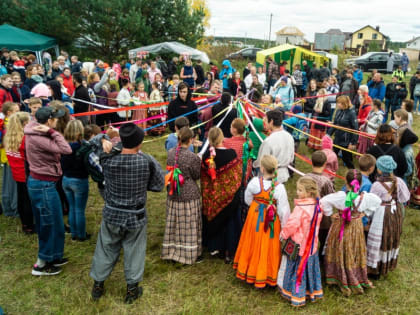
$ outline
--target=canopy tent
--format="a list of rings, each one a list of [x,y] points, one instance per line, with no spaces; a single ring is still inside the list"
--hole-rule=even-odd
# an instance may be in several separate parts
[[[330,59],[326,57],[301,47],[296,46],[288,44],[284,44],[266,50],[258,51],[256,59],[257,65],[263,66],[267,57],[269,56],[278,64],[283,61],[288,61],[287,68],[292,74],[294,65],[299,64],[302,66],[302,61],[305,59],[310,67],[314,62],[319,65],[325,62],[329,63]]]
[[[187,56],[193,59],[200,60],[203,62],[208,64],[210,62],[209,58],[206,53],[183,44],[178,42],[172,41],[174,42],[164,42],[160,43],[129,50],[129,57],[132,58],[140,57],[147,53],[152,53],[154,54],[164,52],[171,52],[182,55]]]
[[[10,50],[27,51],[31,51],[35,52],[37,59],[41,64],[42,58],[41,51],[54,47],[58,57],[58,46],[56,41],[54,38],[32,32],[28,31],[12,26],[8,24],[4,24],[0,26],[0,48],[7,48]]]

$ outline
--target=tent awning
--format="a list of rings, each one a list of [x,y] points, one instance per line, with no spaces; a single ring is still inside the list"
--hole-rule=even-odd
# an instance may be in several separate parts
[[[284,61],[288,61],[288,66],[291,73],[295,64],[301,64],[303,60],[306,60],[311,67],[314,62],[319,64],[323,64],[325,62],[329,63],[330,59],[327,57],[311,51],[301,47],[288,44],[285,44],[278,46],[257,52],[256,60],[257,64],[264,65],[265,63],[266,57],[271,56],[273,60],[277,62]]]
[[[0,48],[6,47],[10,50],[31,51],[39,51],[47,49],[55,46],[58,44],[54,38],[39,34],[28,31],[12,26],[8,24],[4,24],[0,26]]]
[[[129,51],[129,58],[135,58],[139,52],[157,53],[166,52],[171,52],[182,55],[187,55],[193,59],[200,60],[203,62],[208,64],[210,62],[209,58],[206,53],[188,46],[178,42],[164,42],[160,43],[133,49]]]

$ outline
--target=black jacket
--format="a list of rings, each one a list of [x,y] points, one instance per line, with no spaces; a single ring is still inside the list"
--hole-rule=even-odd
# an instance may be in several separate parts
[[[233,79],[229,79],[228,81],[229,91],[230,92],[232,96],[236,96],[238,92],[238,86],[234,80]],[[246,88],[245,83],[241,80],[240,79],[239,88],[241,92],[242,90],[243,94],[246,94]]]
[[[204,71],[202,67],[202,66],[197,64],[197,65],[194,66],[194,68],[196,72],[197,77],[196,82],[196,84],[201,85],[204,83],[205,79]]]
[[[89,93],[87,88],[82,85],[79,85],[75,90],[74,94],[74,98],[90,102],[90,98]],[[79,113],[88,112],[89,106],[89,104],[84,102],[73,100],[74,106],[74,113]]]
[[[74,74],[72,73],[77,73],[81,71],[82,67],[82,63],[79,61],[74,64],[71,64],[71,73]]]
[[[237,118],[237,111],[234,107],[227,115],[219,127],[222,131],[225,138],[229,138],[233,136],[232,135],[230,131],[231,124],[234,119]],[[222,103],[218,103],[212,107],[212,114],[213,118],[215,116],[221,111],[229,105],[223,105]],[[220,115],[217,117],[213,119],[213,126],[216,126],[223,118],[226,114],[227,112],[224,114]]]
[[[397,106],[401,105],[402,100],[406,98],[407,94],[405,83],[388,83],[386,87],[385,97],[388,102],[392,105]],[[399,85],[400,89],[395,88]]]
[[[172,60],[168,62],[168,76],[172,78],[173,75],[176,74],[177,74],[177,64]]]
[[[397,167],[394,171],[395,176],[403,178],[403,177],[407,170],[407,161],[404,152],[397,146],[393,144],[382,144],[378,145],[375,145],[370,148],[367,153],[373,155],[377,159],[384,155],[388,155],[392,156],[397,165]],[[371,180],[376,180],[376,170],[369,176]]]
[[[345,110],[337,109],[334,121],[334,125],[335,125],[355,130],[356,132],[358,129],[358,125],[356,113],[353,109],[347,109]],[[330,127],[327,132],[331,137],[335,132],[334,144],[347,148],[349,144],[356,145],[358,141],[358,134],[352,133],[331,127]]]
[[[410,93],[410,99],[414,100],[414,91],[416,84],[420,84],[420,79],[417,78],[416,75],[412,75],[414,76],[410,79],[409,87]]]
[[[179,90],[178,95],[176,99],[170,102],[168,106],[168,121],[176,117],[183,116],[187,113],[192,111],[197,110],[197,106],[194,101],[191,100],[191,91],[189,90],[186,101],[182,100],[179,95]],[[198,113],[197,111],[187,116],[189,121],[189,125],[192,126],[196,125],[198,121]],[[172,132],[175,132],[175,121],[169,122],[169,127]]]
[[[316,102],[316,98],[312,96],[316,96],[317,94],[317,90],[313,91],[311,91],[309,85],[307,91],[308,91],[307,96],[312,98],[309,98],[305,99],[304,108],[304,112],[307,113],[313,113],[313,109]]]

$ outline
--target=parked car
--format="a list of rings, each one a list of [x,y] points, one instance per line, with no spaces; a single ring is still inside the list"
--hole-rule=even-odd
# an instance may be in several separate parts
[[[380,72],[385,73],[387,70],[387,60],[389,53],[387,52],[369,52],[359,57],[350,59],[345,61],[346,64],[353,65],[358,65],[364,72],[373,70],[371,69],[376,69]],[[394,53],[395,62],[394,63],[394,69],[398,68],[399,65],[401,65],[401,55],[397,53]]]
[[[226,58],[231,59],[250,59],[254,60],[256,59],[256,55],[258,51],[262,50],[261,48],[257,48],[253,47],[254,48],[245,48],[238,51],[230,54],[226,56]]]

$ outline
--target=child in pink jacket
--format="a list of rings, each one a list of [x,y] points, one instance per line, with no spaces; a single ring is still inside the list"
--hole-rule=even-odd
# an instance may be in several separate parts
[[[319,194],[316,182],[311,177],[301,177],[297,183],[297,195],[298,199],[295,199],[295,207],[286,224],[282,229],[279,237],[285,241],[290,239],[300,247],[297,257],[293,260],[293,258],[288,256],[286,266],[281,265],[278,276],[278,284],[281,294],[295,306],[304,306],[306,302],[306,298],[309,298],[312,302],[323,297],[319,259],[317,252],[318,244],[318,233],[323,214],[318,201]]]
[[[327,158],[326,167],[325,169],[335,174],[337,171],[339,166],[338,163],[338,159],[336,154],[333,150],[333,142],[332,138],[326,135],[322,139],[322,151],[326,154]],[[335,176],[328,173],[325,173],[326,176],[330,178],[330,180],[334,183]]]

